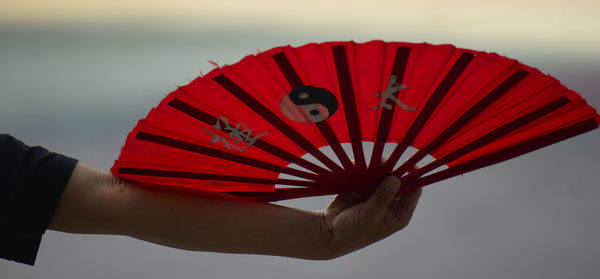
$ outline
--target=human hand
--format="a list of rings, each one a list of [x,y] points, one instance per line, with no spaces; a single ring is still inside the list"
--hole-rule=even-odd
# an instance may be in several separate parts
[[[390,235],[403,228],[409,223],[422,191],[421,189],[407,193],[397,198],[395,196],[401,186],[400,180],[394,176],[388,176],[365,202],[354,204],[358,196],[350,194],[336,196],[327,209],[320,211],[319,226],[319,231],[321,235],[332,254],[332,258],[341,256],[369,245]]]
[[[421,191],[410,192],[394,199],[400,185],[399,178],[389,176],[375,191],[367,201],[356,204],[358,197],[350,195],[338,195],[326,210],[312,211],[241,199],[220,193],[180,191],[138,186],[78,162],[67,185],[50,225],[50,229],[74,233],[115,234],[126,235],[155,243],[186,250],[275,255],[316,260],[332,259],[359,249],[394,233],[407,225],[417,204]]]

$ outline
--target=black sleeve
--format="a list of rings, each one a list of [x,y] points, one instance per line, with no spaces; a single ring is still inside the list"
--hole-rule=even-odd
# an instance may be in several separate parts
[[[76,164],[77,160],[55,153],[50,152],[42,147],[29,147],[18,140],[6,134],[0,134],[0,257],[6,259],[32,265],[34,264],[42,235],[48,227],[66,185]]]

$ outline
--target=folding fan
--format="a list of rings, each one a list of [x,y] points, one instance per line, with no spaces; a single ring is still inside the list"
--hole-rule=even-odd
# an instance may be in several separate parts
[[[372,41],[367,43],[331,42],[293,47],[285,46],[248,56],[233,65],[218,68],[169,94],[130,133],[111,171],[115,175],[144,184],[225,192],[265,201],[354,192],[369,194],[383,177],[392,174],[402,178],[405,192],[512,158],[597,128],[600,122],[600,116],[575,92],[560,84],[556,79],[522,63],[497,54],[457,48],[451,45],[439,45]],[[399,161],[410,145],[418,151],[404,161]],[[370,156],[366,156],[363,142],[374,142]],[[390,156],[383,156],[386,143],[395,144]],[[429,163],[421,163],[427,156]]]

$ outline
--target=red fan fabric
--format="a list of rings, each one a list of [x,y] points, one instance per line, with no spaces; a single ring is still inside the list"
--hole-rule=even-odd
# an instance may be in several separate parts
[[[441,45],[373,41],[365,43],[345,42],[314,43],[298,47],[284,46],[246,57],[233,65],[218,68],[171,93],[138,124],[129,135],[111,171],[117,176],[144,184],[165,187],[179,187],[224,192],[266,201],[354,192],[369,194],[384,176],[391,174],[401,177],[407,191],[509,159],[597,128],[600,122],[600,116],[575,92],[560,84],[558,80],[518,61],[496,54]],[[405,161],[398,162],[409,146],[419,150]],[[383,157],[385,143],[396,144],[389,156]],[[373,142],[373,149],[366,154],[363,142]],[[429,164],[420,163],[427,156],[434,158]],[[322,151],[328,145],[331,151]]]

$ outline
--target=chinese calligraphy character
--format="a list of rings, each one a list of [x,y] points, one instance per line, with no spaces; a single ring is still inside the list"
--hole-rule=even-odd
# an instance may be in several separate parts
[[[407,85],[399,84],[397,82],[398,76],[391,74],[386,90],[382,92],[375,93],[375,95],[381,98],[379,105],[369,109],[374,110],[382,107],[389,110],[393,109],[392,105],[387,103],[387,100],[390,99],[393,101],[403,109],[409,111],[414,111],[418,110],[414,107],[409,106],[405,104],[394,95],[394,93],[402,89],[407,89]]]
[[[217,144],[221,141],[228,150],[234,148],[240,151],[243,151],[254,144],[259,138],[268,134],[268,132],[264,132],[255,136],[252,136],[253,129],[248,128],[244,123],[238,122],[235,127],[230,127],[227,117],[223,116],[217,118],[216,124],[212,126],[219,130],[224,131],[228,131],[228,137],[225,137],[207,130],[203,130],[212,135],[211,144]],[[227,140],[230,140],[239,145],[245,141],[246,145],[240,147],[231,143]]]

